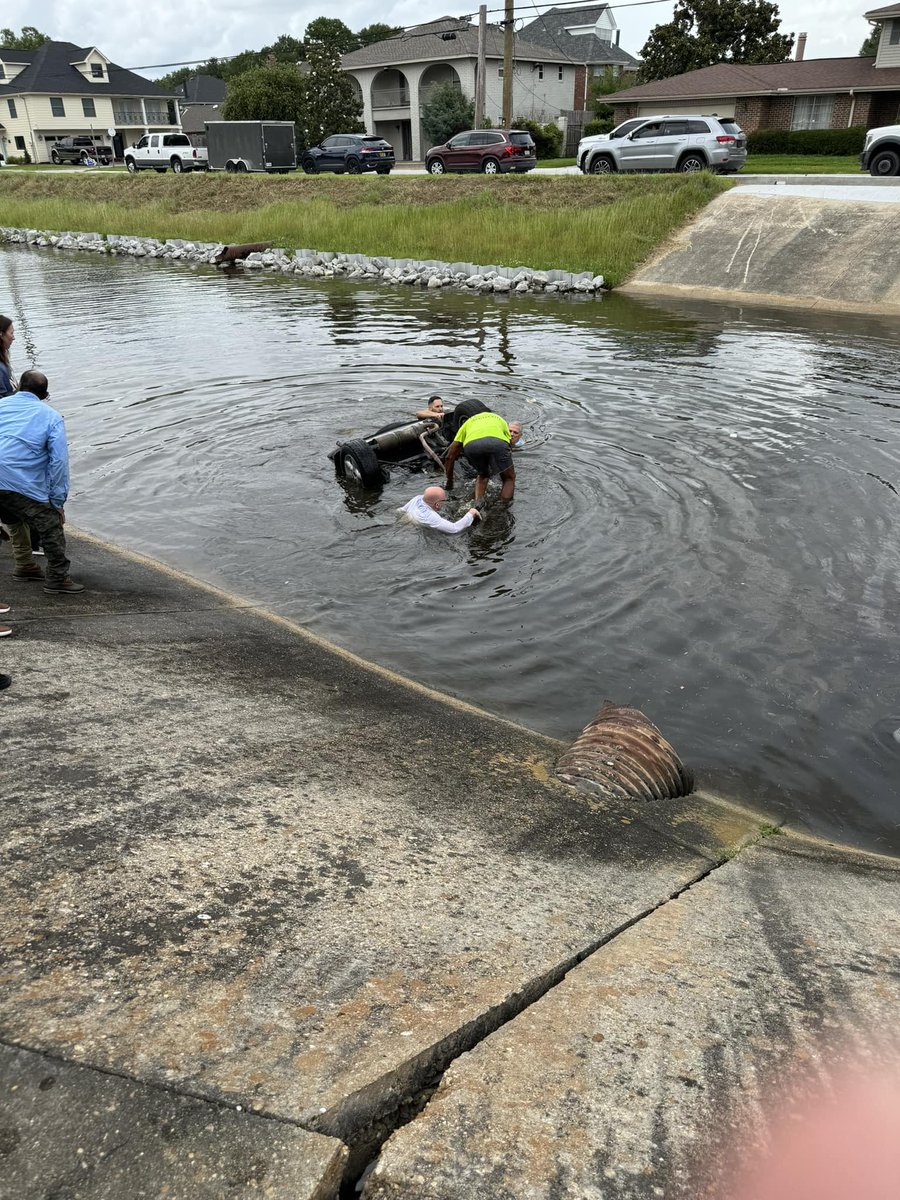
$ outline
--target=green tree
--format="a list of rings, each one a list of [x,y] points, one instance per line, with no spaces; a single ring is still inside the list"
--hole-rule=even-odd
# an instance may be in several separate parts
[[[437,85],[430,91],[427,102],[422,106],[421,117],[423,128],[432,145],[442,144],[457,133],[473,127],[474,121],[474,102],[466,98],[458,88],[450,83]]]
[[[228,93],[223,109],[223,117],[227,120],[292,120],[302,130],[305,114],[305,82],[295,65],[277,64],[252,67],[229,82]]]
[[[780,18],[777,5],[767,0],[677,0],[672,21],[653,28],[641,52],[643,64],[638,75],[642,82],[664,78],[722,62],[745,63],[769,63],[785,61],[789,57],[794,41],[793,34],[780,34],[778,30]]]
[[[877,53],[882,31],[882,23],[875,23],[869,34],[862,44],[859,51],[859,56],[870,57],[874,57]]]
[[[617,71],[613,66],[607,66],[600,75],[593,77],[589,87],[590,104],[596,118],[600,120],[612,120],[616,111],[612,106],[604,102],[603,97],[615,93],[631,86],[636,82],[636,72]]]
[[[324,138],[336,133],[366,132],[361,121],[362,105],[352,79],[340,68],[340,52],[336,47],[314,42],[306,45],[309,70],[302,78],[303,92],[303,117],[299,124],[300,142],[303,147],[319,144]]]
[[[344,22],[338,19],[323,16],[315,19],[308,24],[305,34],[305,43],[309,46],[315,43],[339,54],[346,53],[359,48],[359,42],[357,37]]]
[[[403,27],[395,27],[382,23],[373,23],[359,30],[356,35],[359,46],[364,47],[393,37],[397,37],[404,32]]]
[[[0,44],[4,49],[23,50],[31,50],[38,49],[45,43],[51,40],[50,36],[40,31],[35,26],[23,26],[20,34],[16,35],[11,28],[0,29]]]

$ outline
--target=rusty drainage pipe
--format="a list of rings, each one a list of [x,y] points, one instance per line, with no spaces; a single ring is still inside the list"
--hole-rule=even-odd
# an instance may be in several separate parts
[[[683,764],[673,748],[648,718],[636,708],[606,702],[568,750],[558,760],[555,773],[559,779],[582,790],[619,800],[663,800],[688,795],[694,788],[693,772]]]

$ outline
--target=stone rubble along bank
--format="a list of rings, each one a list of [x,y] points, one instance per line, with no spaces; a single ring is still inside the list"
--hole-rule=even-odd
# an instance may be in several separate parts
[[[458,262],[421,261],[300,249],[290,252],[283,249],[273,249],[262,253],[254,252],[227,265],[241,269],[297,274],[305,278],[338,277],[420,286],[435,290],[445,287],[463,288],[486,293],[554,293],[594,295],[604,290],[604,277],[587,272],[575,273],[559,270],[540,271],[522,267],[481,266]],[[90,251],[140,258],[144,257],[211,265],[225,246],[178,239],[159,240],[151,238],[91,233],[56,232],[0,227],[0,243]]]

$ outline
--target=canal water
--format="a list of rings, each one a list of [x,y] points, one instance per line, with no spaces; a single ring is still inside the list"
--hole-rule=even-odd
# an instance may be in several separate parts
[[[36,364],[51,377],[52,401],[66,416],[73,467],[71,522],[255,599],[373,660],[552,735],[571,738],[606,698],[639,706],[661,727],[706,786],[777,813],[786,810],[813,831],[873,849],[900,852],[900,638],[900,342],[894,322],[611,298],[598,302],[529,297],[496,298],[255,275],[10,248],[0,252],[0,309],[16,319],[15,368]],[[336,443],[408,414],[436,391],[449,403],[476,397],[526,426],[515,504],[459,538],[423,532],[399,522],[395,510],[430,480],[398,470],[380,496],[356,497],[338,485],[327,455]],[[469,495],[462,485],[453,500],[461,512]]]

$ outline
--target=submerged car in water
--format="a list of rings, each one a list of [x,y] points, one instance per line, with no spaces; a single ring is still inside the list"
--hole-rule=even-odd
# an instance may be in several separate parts
[[[435,417],[399,420],[384,426],[368,436],[339,443],[329,455],[338,477],[347,483],[371,490],[380,488],[389,476],[391,469],[398,466],[420,470],[430,463],[441,468],[449,446],[461,424],[476,413],[489,411],[486,405],[476,400],[467,400],[445,413],[442,420]]]

